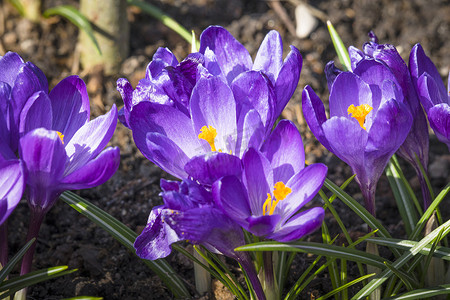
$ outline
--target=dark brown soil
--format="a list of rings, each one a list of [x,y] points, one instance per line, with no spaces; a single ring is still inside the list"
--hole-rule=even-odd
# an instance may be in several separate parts
[[[171,293],[147,267],[104,231],[61,201],[48,213],[41,229],[34,262],[35,270],[63,264],[78,269],[77,273],[30,287],[28,299],[58,299],[82,295],[100,296],[106,299],[172,299]],[[51,86],[72,73],[79,73],[89,86],[93,116],[105,113],[115,102],[119,107],[123,104],[115,87],[116,79],[126,76],[134,86],[145,75],[145,68],[157,48],[163,46],[172,50],[179,59],[185,58],[190,47],[186,42],[165,26],[134,8],[129,8],[128,13],[131,24],[130,55],[122,64],[121,72],[115,76],[105,77],[99,72],[86,72],[79,70],[76,52],[77,28],[63,19],[56,17],[34,24],[20,17],[8,3],[0,2],[0,56],[7,51],[14,51],[39,66],[47,76]],[[282,34],[286,54],[291,43],[300,49],[304,60],[299,86],[293,98],[283,113],[283,117],[293,120],[302,132],[308,162],[325,162],[329,168],[329,178],[339,185],[352,174],[350,169],[317,142],[307,128],[301,113],[300,97],[303,87],[308,83],[325,100],[329,94],[323,69],[328,60],[337,60],[325,23],[321,21],[307,39],[299,39],[292,35],[273,8],[274,1],[219,0],[166,0],[150,2],[166,12],[187,28],[194,29],[197,35],[210,24],[223,25],[255,55],[259,45],[267,32],[274,28]],[[392,43],[398,48],[406,59],[413,44],[419,42],[438,67],[442,76],[446,79],[450,65],[450,6],[447,0],[422,0],[342,1],[321,0],[308,2],[326,19],[330,19],[346,44],[360,47],[367,39],[367,33],[373,29],[381,43]],[[138,233],[142,229],[153,206],[161,203],[159,192],[159,179],[170,177],[144,158],[135,147],[129,130],[119,123],[111,144],[121,148],[121,164],[119,170],[105,185],[78,193],[106,211]],[[378,185],[377,198],[377,216],[395,237],[404,237],[404,231],[386,178],[382,177]],[[435,193],[449,182],[450,156],[447,148],[432,136],[429,168]],[[9,239],[11,257],[24,243],[29,214],[27,204],[23,201],[9,219]],[[194,291],[192,262],[174,252],[167,260],[186,282],[194,297],[198,298]],[[367,227],[337,199],[335,206],[348,229],[355,238],[367,231]],[[301,299],[314,299],[330,291],[331,286],[326,274],[312,281],[301,295]],[[287,283],[292,284],[314,258],[298,254]],[[295,23],[294,11],[297,0],[279,2],[287,13],[291,22]],[[417,179],[409,166],[403,163],[407,176],[418,195],[420,190]],[[227,294],[218,286],[215,293],[204,295],[202,299],[227,299]],[[327,213],[326,222],[333,235],[339,234],[336,221]],[[357,199],[363,198],[355,184],[350,184],[348,192]],[[46,1],[47,7],[63,3],[78,5],[76,1]],[[448,219],[450,215],[449,205],[444,205],[443,218]],[[321,241],[320,232],[310,236],[308,240]],[[315,205],[321,205],[320,200],[316,199]],[[350,274],[358,275],[350,268]]]

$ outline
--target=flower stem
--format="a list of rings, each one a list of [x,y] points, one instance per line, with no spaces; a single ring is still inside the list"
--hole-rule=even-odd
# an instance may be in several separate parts
[[[265,295],[268,300],[276,300],[278,297],[278,289],[274,278],[273,261],[272,257],[273,253],[269,251],[263,253],[264,264],[263,273],[264,275],[263,288]]]
[[[236,258],[244,270],[250,282],[257,297],[257,299],[261,300],[265,300],[266,298],[260,282],[257,275],[253,264],[251,261],[250,255],[247,253],[242,252],[238,254],[240,255]]]
[[[7,228],[7,222],[5,219],[5,222],[1,225],[0,226],[0,265],[1,263],[0,269],[4,267],[7,264],[8,260],[8,247]]]
[[[27,242],[33,238],[37,239],[40,228],[45,215],[45,212],[41,209],[34,206],[31,210],[29,227],[27,237]],[[33,257],[34,256],[35,248],[37,243],[35,241],[31,246],[27,252],[24,256],[22,261],[21,272],[20,274],[23,275],[29,273],[31,269]]]
[[[366,186],[360,185],[361,189],[365,202],[365,206],[368,211],[372,216],[376,217],[375,202],[375,195],[376,187],[374,186]]]

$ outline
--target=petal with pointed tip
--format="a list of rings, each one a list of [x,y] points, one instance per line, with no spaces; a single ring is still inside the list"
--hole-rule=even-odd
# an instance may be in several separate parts
[[[272,82],[275,82],[277,78],[283,64],[282,56],[283,52],[283,46],[281,37],[279,33],[275,30],[271,30],[265,37],[259,48],[253,65],[252,70],[261,71],[269,77]]]

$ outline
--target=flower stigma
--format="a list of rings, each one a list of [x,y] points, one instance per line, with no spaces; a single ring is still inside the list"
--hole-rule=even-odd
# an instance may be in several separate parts
[[[283,182],[277,182],[274,186],[273,196],[275,197],[275,200],[272,200],[272,196],[268,193],[267,196],[268,196],[266,200],[263,205],[263,215],[270,214],[268,215],[273,215],[275,209],[278,203],[286,198],[286,196],[292,192],[291,188],[287,187]]]
[[[348,114],[352,114],[351,117],[355,118],[359,123],[360,126],[365,130],[367,129],[364,125],[365,119],[366,117],[370,112],[373,108],[369,105],[367,104],[363,104],[355,107],[353,104],[348,107]]]
[[[208,126],[204,126],[201,128],[201,132],[198,136],[199,139],[203,139],[208,142],[211,147],[211,151],[216,151],[215,142],[215,137],[217,136],[217,132],[215,128],[210,125]]]
[[[64,139],[63,141],[64,136],[61,132],[57,131],[57,133],[59,137],[60,138],[63,145],[64,145]]]

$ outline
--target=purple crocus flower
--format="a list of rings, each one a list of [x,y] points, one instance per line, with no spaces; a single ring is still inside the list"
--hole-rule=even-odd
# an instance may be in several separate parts
[[[417,43],[413,48],[410,55],[410,68],[411,76],[413,77],[416,89],[423,107],[427,114],[430,125],[439,140],[447,145],[450,151],[450,78],[447,90],[446,90],[439,73],[433,63],[425,53],[421,45]]]
[[[194,244],[201,244],[211,251],[225,255],[236,260],[242,265],[250,279],[259,299],[263,299],[264,295],[249,254],[245,252],[236,252],[232,250],[245,244],[243,233],[240,227],[223,213],[214,203],[210,192],[196,182],[189,180],[178,182],[161,179],[162,196],[164,204],[153,208],[150,214],[147,225],[143,231],[137,238],[134,244],[137,255],[142,258],[152,260],[168,256],[171,252],[171,244],[184,240],[188,240]]]
[[[23,107],[28,100],[30,96],[39,91],[48,92],[48,84],[45,76],[40,69],[30,62],[25,62],[17,53],[9,52],[0,58],[0,141],[3,144],[0,150],[0,154],[9,159],[13,159],[18,149],[18,143],[19,137],[18,130],[21,112]]]
[[[386,65],[397,80],[400,89],[404,98],[404,102],[408,107],[413,117],[413,123],[410,131],[404,142],[398,150],[397,153],[409,162],[415,169],[422,187],[422,191],[425,209],[431,202],[431,197],[427,188],[425,179],[416,160],[418,159],[426,172],[428,167],[429,136],[428,131],[428,127],[425,116],[421,107],[419,101],[410,73],[406,64],[394,46],[389,44],[378,44],[378,40],[374,32],[369,32],[370,41],[363,45],[363,52],[354,47],[349,47],[349,52],[351,59],[352,67],[353,71],[361,61],[374,59]]]
[[[310,87],[306,86],[303,92],[302,99],[303,113],[307,123],[315,136],[326,148],[348,164],[356,175],[356,179],[360,186],[369,212],[375,215],[375,192],[376,184],[390,158],[403,143],[411,128],[412,118],[407,106],[402,103],[403,97],[395,78],[387,67],[382,63],[375,60],[365,60],[360,62],[352,72],[343,72],[338,74],[332,84],[329,101],[330,111],[330,119],[327,120],[323,103]]]
[[[259,148],[265,133],[265,129],[258,112],[254,109],[237,112],[239,98],[235,97],[231,88],[217,76],[202,77],[196,84],[192,92],[189,105],[189,117],[174,107],[148,101],[141,102],[134,106],[130,116],[129,123],[136,145],[147,158],[169,173],[184,180],[190,176],[205,184],[211,184],[217,179],[225,175],[238,175],[241,171],[240,158],[247,147]]]
[[[251,148],[247,151],[242,160],[244,167],[242,178],[242,183],[237,176],[227,176],[215,182],[212,188],[214,199],[226,214],[246,230],[256,235],[283,242],[296,240],[320,227],[324,217],[324,211],[322,207],[317,207],[297,213],[302,207],[314,197],[321,187],[326,177],[327,169],[324,164],[314,164],[305,168],[304,152],[300,134],[292,122],[283,119],[278,125],[259,151]]]
[[[63,191],[68,190],[89,188],[102,184],[112,176],[119,167],[119,149],[115,147],[104,148],[111,138],[117,123],[117,110],[115,106],[106,114],[89,121],[90,115],[89,101],[85,84],[78,76],[70,76],[61,81],[49,94],[42,92],[34,93],[25,104],[20,115],[20,121],[19,132],[21,136],[19,144],[19,156],[24,163],[27,176],[27,183],[26,193],[31,212],[31,218],[27,240],[38,235],[39,228],[46,213],[53,205]],[[34,248],[34,244],[24,257],[22,268],[22,275],[30,270]]]

